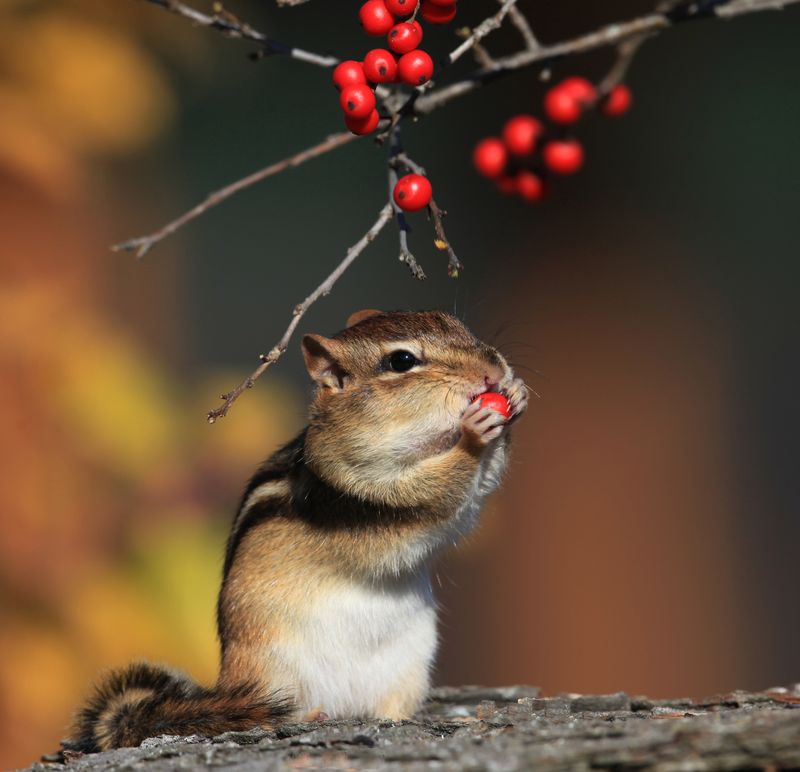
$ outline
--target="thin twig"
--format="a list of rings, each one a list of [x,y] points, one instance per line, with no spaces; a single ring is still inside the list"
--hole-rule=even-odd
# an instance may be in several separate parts
[[[617,48],[617,56],[611,68],[598,85],[597,92],[597,100],[599,101],[609,94],[614,87],[623,81],[629,69],[638,50],[651,35],[646,34],[622,41]]]
[[[336,56],[323,55],[285,44],[270,38],[246,23],[240,21],[228,11],[208,15],[178,0],[145,0],[148,2],[189,20],[199,25],[220,31],[231,37],[240,38],[259,44],[264,54],[280,54],[322,67],[333,67],[340,61]]]
[[[405,214],[395,202],[393,196],[393,192],[398,180],[398,176],[395,159],[402,151],[399,124],[392,132],[392,140],[389,153],[388,175],[389,181],[389,195],[397,223],[400,246],[399,260],[407,265],[413,277],[419,280],[424,280],[426,276],[422,268],[410,250],[408,244],[408,233],[410,229]]]
[[[236,181],[208,195],[202,202],[149,235],[134,238],[111,247],[115,251],[135,251],[137,258],[142,258],[151,248],[189,222],[203,214],[209,209],[218,205],[236,193],[284,170],[301,165],[301,164],[357,139],[359,137],[348,131],[330,136],[321,142],[296,154],[275,163]]]
[[[443,218],[447,213],[438,206],[434,198],[430,198],[429,209],[436,235],[435,244],[438,249],[446,251],[448,255],[448,276],[452,278],[458,278],[462,269],[463,271],[463,265],[456,255],[446,235],[443,224]]]
[[[486,47],[478,42],[473,44],[472,49],[473,55],[478,65],[484,68],[490,68],[494,66],[494,60]],[[456,35],[464,39],[469,39],[473,31],[468,27],[464,27],[456,30]]]
[[[301,319],[311,305],[324,296],[328,295],[335,283],[353,262],[378,235],[392,218],[393,211],[391,203],[387,203],[381,210],[376,221],[369,229],[353,246],[348,249],[345,257],[324,281],[301,303],[294,307],[291,321],[280,340],[268,353],[260,356],[261,364],[237,386],[231,391],[220,396],[224,404],[208,412],[207,419],[210,424],[227,415],[231,406],[242,393],[253,386],[256,381],[273,364],[278,361],[285,351],[291,338]]]
[[[540,44],[533,32],[527,18],[517,6],[512,6],[509,11],[509,19],[521,35],[528,50],[535,50],[539,48]],[[502,3],[502,0],[497,1]]]
[[[500,27],[504,19],[518,0],[502,0],[501,8],[493,15],[485,19],[475,28],[470,36],[460,45],[450,53],[445,61],[445,66],[452,64],[489,34]]]
[[[458,278],[460,271],[463,270],[463,265],[458,258],[447,237],[444,229],[443,218],[447,213],[438,206],[435,199],[432,197],[428,207],[435,233],[434,245],[441,251],[446,251],[448,255],[448,275],[452,278]],[[393,163],[403,165],[414,173],[426,176],[426,170],[403,152],[398,152],[393,159]]]
[[[726,3],[714,9],[714,14],[719,17],[724,18],[728,18],[756,11],[769,10],[781,10],[786,6],[791,4],[797,0],[731,0],[731,2]]]

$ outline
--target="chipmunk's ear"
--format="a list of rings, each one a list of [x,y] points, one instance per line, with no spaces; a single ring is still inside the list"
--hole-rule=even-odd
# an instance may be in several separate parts
[[[351,378],[341,365],[338,356],[339,342],[318,335],[308,334],[302,338],[302,349],[307,369],[313,380],[323,387],[337,391],[342,390]]]
[[[353,313],[348,317],[346,325],[348,328],[353,326],[363,320],[372,316],[381,314],[384,312],[374,309],[365,309]]]

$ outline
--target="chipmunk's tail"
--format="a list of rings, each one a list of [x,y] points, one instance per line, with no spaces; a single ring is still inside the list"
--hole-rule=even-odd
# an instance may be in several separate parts
[[[242,685],[226,689],[201,687],[183,674],[145,663],[135,663],[123,669],[112,671],[95,688],[94,693],[75,718],[70,740],[63,747],[88,753],[119,747],[138,746],[144,739],[165,734],[185,736],[193,734],[212,736],[228,731],[240,731],[273,725],[290,711],[290,705],[254,685]]]

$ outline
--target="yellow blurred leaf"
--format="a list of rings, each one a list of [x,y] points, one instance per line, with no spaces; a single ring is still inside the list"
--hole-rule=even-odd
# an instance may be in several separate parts
[[[16,34],[3,36],[4,61],[15,76],[13,83],[34,103],[42,125],[79,151],[102,154],[127,153],[153,140],[171,121],[174,111],[173,101],[164,76],[153,58],[131,40],[110,27],[64,14],[32,15],[25,29],[18,29]]]

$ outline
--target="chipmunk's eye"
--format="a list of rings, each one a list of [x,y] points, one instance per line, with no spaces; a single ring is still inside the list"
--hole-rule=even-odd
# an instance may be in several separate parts
[[[388,355],[385,359],[384,368],[401,373],[408,371],[421,362],[410,352],[403,350],[398,350]]]

